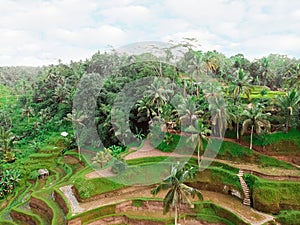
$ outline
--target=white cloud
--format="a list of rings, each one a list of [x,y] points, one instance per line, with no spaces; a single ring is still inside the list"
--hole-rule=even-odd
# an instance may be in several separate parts
[[[203,50],[217,50],[228,55],[243,53],[252,58],[271,53],[280,53],[300,57],[300,24],[300,1],[294,0],[287,2],[283,0],[266,1],[252,0],[239,1],[235,0],[194,0],[176,1],[172,0],[158,1],[116,0],[88,0],[84,2],[77,0],[21,0],[17,1],[3,0],[0,4],[0,65],[37,65],[55,63],[59,58],[66,62],[88,58],[95,52],[103,49],[110,45],[117,47],[139,41],[158,41],[179,40],[185,37],[193,37],[198,38]]]
[[[131,6],[117,7],[106,9],[102,11],[102,15],[104,16],[106,21],[109,23],[120,23],[127,24],[131,26],[138,24],[144,23],[150,20],[151,18],[149,10],[146,7],[137,5],[133,5]]]

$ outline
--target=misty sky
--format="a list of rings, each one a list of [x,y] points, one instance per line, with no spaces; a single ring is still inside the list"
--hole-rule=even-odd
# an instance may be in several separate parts
[[[254,59],[273,53],[283,54],[292,57],[300,58],[300,0],[261,0],[183,0],[148,1],[122,0],[88,0],[84,1],[76,0],[0,0],[0,66],[15,65],[25,65],[32,66],[56,63],[60,58],[64,63],[89,58],[98,50],[102,51],[109,50],[111,45],[116,48],[136,42],[149,41],[159,41],[166,42],[170,40],[179,41],[183,38],[198,38],[202,50],[216,50],[230,56],[242,52],[248,59]]]

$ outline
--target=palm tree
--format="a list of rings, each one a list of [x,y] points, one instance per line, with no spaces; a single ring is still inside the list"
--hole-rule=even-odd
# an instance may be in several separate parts
[[[0,127],[0,152],[2,152],[4,159],[5,162],[12,162],[16,159],[15,155],[13,151],[13,142],[15,138],[14,134],[9,130],[6,130],[2,127]]]
[[[78,148],[79,160],[81,160],[81,154],[80,137],[80,127],[84,127],[86,125],[82,122],[88,117],[79,112],[74,110],[71,115],[71,113],[69,113],[68,112],[67,117],[65,117],[65,120],[72,122],[73,125],[75,129],[74,129],[76,141],[77,141]]]
[[[299,109],[300,97],[299,92],[295,90],[292,90],[288,92],[283,96],[280,96],[277,103],[278,105],[281,109],[281,111],[285,118],[285,124],[286,132],[288,132],[292,118],[296,115],[297,110]]]
[[[92,163],[95,164],[99,163],[101,168],[103,167],[103,165],[112,159],[112,151],[108,148],[104,148],[104,150],[102,151],[97,152],[95,156],[95,157],[92,158]]]
[[[221,138],[227,128],[227,124],[229,120],[229,114],[227,108],[227,104],[224,98],[220,95],[215,95],[213,96],[209,96],[208,98],[209,106],[209,110],[211,114],[211,122],[214,133],[214,134],[218,134]]]
[[[0,150],[2,150],[4,154],[8,153],[11,149],[13,140],[15,139],[15,137],[11,131],[10,130],[6,130],[2,127],[0,127]]]
[[[23,109],[22,110],[22,116],[27,117],[27,121],[29,124],[30,120],[30,116],[34,116],[35,115],[34,110],[31,106],[29,106]]]
[[[181,204],[188,204],[192,209],[194,204],[190,201],[189,197],[195,198],[196,194],[200,201],[204,199],[200,191],[194,188],[187,186],[184,182],[193,177],[195,173],[194,167],[189,167],[186,163],[181,165],[178,161],[176,165],[173,164],[170,171],[170,175],[164,179],[162,183],[152,190],[151,193],[154,195],[158,194],[162,190],[169,190],[166,195],[164,199],[163,212],[165,214],[169,212],[171,205],[175,212],[175,225],[179,224],[178,223],[179,212]]]
[[[206,67],[207,74],[209,73],[207,72],[214,73],[217,71],[218,67],[217,61],[216,52],[213,52],[209,51],[205,54],[204,59]]]
[[[199,114],[203,113],[201,110],[200,111],[196,105],[195,98],[194,100],[193,96],[187,96],[187,98],[183,99],[183,100],[182,104],[179,104],[178,108],[178,112],[181,121],[186,122],[183,124],[194,125],[193,122],[194,121],[198,118]]]
[[[155,113],[155,111],[153,111],[152,106],[151,100],[146,96],[142,97],[144,98],[138,100],[136,104],[136,106],[138,111],[138,115],[140,118],[143,114],[143,112],[145,112],[148,119],[150,120],[150,119]]]
[[[8,128],[12,127],[12,120],[9,112],[5,110],[1,110],[0,108],[0,126],[3,126],[4,128]]]
[[[211,134],[211,130],[210,130],[207,125],[203,124],[202,120],[197,120],[196,122],[196,126],[191,125],[184,131],[189,132],[193,133],[192,134],[187,140],[186,139],[187,143],[193,143],[195,147],[197,147],[198,168],[200,171],[200,165],[201,159],[200,152],[204,150],[204,142],[207,142],[211,140],[207,136]]]
[[[58,83],[55,89],[53,95],[54,93],[53,97],[56,101],[57,102],[59,103],[66,102],[65,98],[66,99],[67,99],[70,93],[68,88],[66,84],[64,84]]]
[[[130,138],[132,138],[131,133],[132,135],[132,133],[130,129],[129,121],[127,119],[126,121],[126,116],[123,110],[114,108],[113,110],[112,108],[112,114],[111,123],[113,124],[113,128],[115,131],[115,136],[118,137],[118,138],[125,147],[127,143],[131,141]]]
[[[228,107],[229,111],[229,117],[231,122],[234,123],[236,131],[236,139],[239,140],[240,138],[240,129],[239,131],[241,121],[242,121],[243,112],[244,108],[243,106],[239,104],[240,105],[233,105],[233,104]]]
[[[250,149],[252,149],[252,144],[254,128],[257,134],[261,133],[262,129],[260,128],[264,127],[264,128],[267,132],[270,128],[270,122],[269,122],[267,117],[271,115],[270,113],[263,113],[261,108],[260,105],[254,106],[252,105],[248,107],[248,110],[244,110],[243,115],[244,115],[246,119],[243,121],[242,128],[242,135],[247,131],[250,126],[251,131],[250,138]]]
[[[167,82],[166,80],[162,80],[157,77],[155,77],[153,82],[150,86],[149,90],[146,90],[144,94],[150,98],[151,99],[151,103],[155,105],[156,107],[157,112],[157,116],[159,116],[159,112],[160,114],[162,104],[166,103],[168,100],[171,94],[173,94],[173,91],[171,87],[172,84]]]
[[[291,87],[298,88],[299,90],[300,86],[300,63],[296,63],[295,65],[291,67],[288,71],[289,76],[290,75],[287,79],[286,77],[286,83],[291,89]]]
[[[264,57],[260,60],[262,72],[261,78],[263,81],[263,85],[266,85],[268,79],[269,71],[270,63],[268,58],[266,57]]]
[[[251,91],[251,88],[250,83],[252,80],[252,78],[241,68],[237,69],[234,74],[235,76],[232,82],[235,87],[233,93],[234,101],[235,105],[236,103],[240,98],[241,94],[245,93],[248,99],[249,99]]]

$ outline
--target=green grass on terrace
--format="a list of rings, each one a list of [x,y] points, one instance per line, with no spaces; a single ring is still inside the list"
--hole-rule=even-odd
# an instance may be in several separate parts
[[[300,131],[296,129],[291,129],[288,133],[281,131],[283,132],[278,132],[270,134],[265,134],[264,139],[265,137],[265,143],[271,144],[275,144],[279,143],[283,141],[287,141],[292,142],[298,146],[300,150]],[[253,144],[259,146],[261,146],[262,145],[260,140],[256,138],[253,139]]]
[[[254,86],[252,90],[251,91],[250,98],[252,99],[263,98],[267,98],[269,99],[274,98],[278,96],[286,94],[284,93],[286,92],[277,91],[273,91],[269,90],[265,87],[261,86]],[[262,96],[261,93],[262,90],[266,90],[266,94]],[[246,98],[246,95],[242,95],[243,98]]]

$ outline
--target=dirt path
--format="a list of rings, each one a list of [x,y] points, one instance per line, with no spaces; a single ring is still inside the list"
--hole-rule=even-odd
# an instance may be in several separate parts
[[[82,203],[77,201],[77,200],[73,194],[69,192],[70,188],[67,186],[63,188],[64,192],[67,196],[72,210],[72,215],[82,212],[87,211],[103,206],[121,202],[134,198],[137,198],[142,196],[146,198],[150,198],[154,196],[150,193],[154,186],[133,186],[112,192],[103,194],[96,199]],[[234,213],[241,217],[244,220],[254,225],[260,225],[264,223],[273,219],[273,217],[269,215],[259,212],[251,208],[244,205],[237,199],[229,195],[208,191],[202,191],[205,200],[209,200]],[[164,198],[167,192],[162,190],[156,197],[160,198]],[[157,212],[157,216],[161,217],[161,211]]]
[[[125,160],[129,160],[131,159],[149,157],[156,156],[160,156],[177,157],[182,157],[186,155],[179,154],[177,153],[163,152],[159,150],[154,148],[150,143],[150,140],[148,139],[144,141],[144,145],[139,149],[129,154],[125,157]],[[187,155],[188,158],[191,155]],[[132,150],[134,149],[129,149]]]
[[[214,192],[208,191],[200,191],[203,193],[204,199],[205,200],[209,200],[226,209],[236,214],[241,217],[244,221],[251,223],[253,225],[259,225],[263,224],[268,221],[273,220],[274,217],[270,215],[263,213],[260,212],[242,204],[238,199],[232,197],[232,196]]]
[[[277,168],[262,168],[255,164],[243,164],[230,161],[229,160],[213,159],[213,161],[224,163],[236,168],[261,173],[262,175],[266,175],[266,176],[262,178],[270,179],[279,180],[292,180],[291,177],[294,176],[296,177],[295,180],[300,180],[300,177],[299,170],[289,170]],[[125,160],[148,157],[160,156],[175,157],[186,157],[186,155],[185,155],[174,153],[163,152],[154,148],[150,143],[149,139],[145,140],[144,145],[139,149],[129,154],[125,157]],[[194,155],[192,157],[196,158],[198,157]],[[230,140],[232,139],[227,139]]]
[[[291,158],[289,156],[281,155],[276,155],[268,154],[268,152],[264,151],[262,151],[262,146],[253,146],[253,148],[252,149],[257,152],[280,160],[291,164],[292,165],[298,168],[300,168],[300,156],[298,156]],[[241,146],[248,147],[249,149],[249,143],[248,143],[244,141],[238,141],[238,140],[233,138],[219,137],[213,137],[214,139],[218,139],[230,142],[235,143]],[[180,132],[172,131],[171,129],[171,133],[183,136],[188,136],[191,134],[184,132]]]
[[[244,170],[247,173],[251,173],[265,179],[280,180],[285,180],[290,181],[288,180],[300,181],[300,175],[299,170],[293,169],[295,170],[290,170],[278,168],[270,167],[258,167],[260,165],[247,163],[243,164],[234,162],[227,160],[223,160],[214,158],[213,161],[222,163],[227,164],[233,167]],[[176,153],[163,152],[154,148],[150,143],[150,139],[146,139],[142,147],[137,150],[133,148],[129,150],[129,154],[125,156],[125,160],[129,160],[133,159],[151,157],[161,156],[172,157],[191,157],[198,158],[194,154],[193,156],[180,154]],[[115,174],[110,171],[110,167],[100,170],[94,171],[85,175],[87,178],[108,177],[115,176]],[[212,160],[211,158],[207,160]]]

